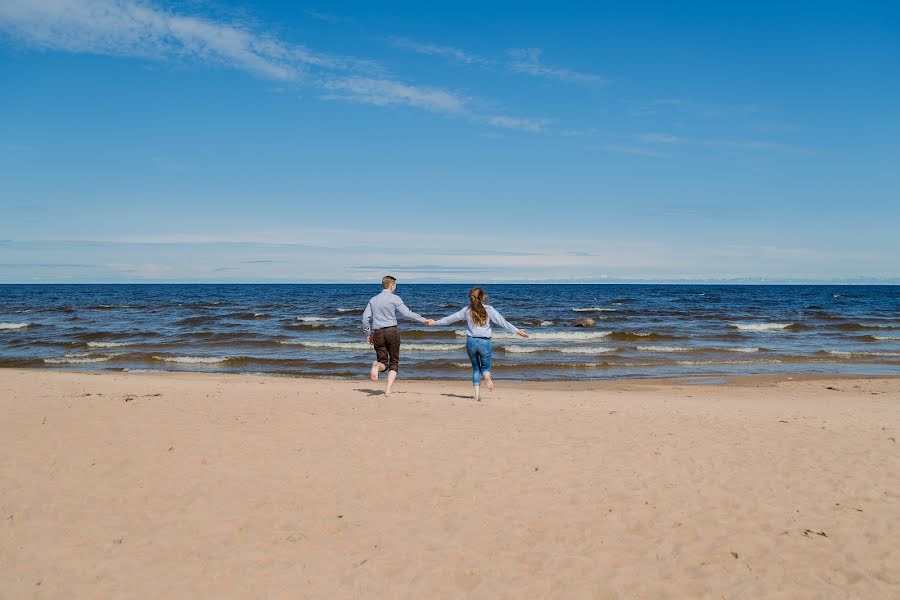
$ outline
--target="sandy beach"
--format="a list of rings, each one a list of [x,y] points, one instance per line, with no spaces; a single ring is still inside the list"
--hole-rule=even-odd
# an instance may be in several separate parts
[[[3,369],[0,380],[0,598],[755,598],[900,598],[900,378],[732,377],[724,385],[695,385],[686,380],[522,384],[503,382],[479,404],[468,399],[468,381],[401,381],[389,400],[371,382],[181,373],[90,373]]]

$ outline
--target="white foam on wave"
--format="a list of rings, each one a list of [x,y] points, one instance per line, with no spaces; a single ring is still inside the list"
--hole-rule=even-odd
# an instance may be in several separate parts
[[[554,353],[573,354],[592,355],[610,353],[618,350],[618,348],[612,347],[590,346],[549,347],[543,346],[519,345],[508,345],[500,347],[506,352],[511,353]]]
[[[774,323],[767,322],[763,323],[731,323],[730,326],[742,331],[753,331],[757,332],[770,331],[776,331],[783,330],[792,325],[792,323]]]
[[[347,350],[372,350],[373,346],[365,342],[323,342],[299,340],[286,340],[278,342],[283,345],[294,345],[311,348]],[[465,348],[460,344],[427,344],[403,343],[400,351],[434,352],[457,351]]]
[[[349,308],[337,308],[336,311],[340,313],[344,313],[353,312],[357,311],[359,309]]]
[[[308,316],[299,316],[295,318],[302,322],[310,322],[314,323],[340,320],[340,317],[330,317]]]
[[[85,364],[105,362],[110,360],[115,357],[120,355],[122,353],[115,353],[111,354],[100,355],[92,354],[66,354],[61,358],[44,359],[45,364]]]
[[[855,352],[851,351],[825,350],[829,354],[840,356],[851,357],[900,357],[900,352],[891,352],[869,351],[859,351]]]
[[[706,365],[738,365],[761,364],[778,364],[783,361],[776,359],[766,359],[764,360],[737,360],[719,361],[715,360],[699,361],[692,361],[688,360],[678,361],[675,364],[687,366]]]
[[[101,342],[103,341],[93,342],[87,342],[87,346],[93,348],[110,348],[119,347],[127,345],[126,343],[122,342]]]
[[[572,311],[581,313],[582,312],[616,312],[618,309],[609,308],[597,307],[575,308],[573,306]]]
[[[540,322],[540,326],[544,327],[551,326],[555,323],[554,321],[550,320],[545,320]]]
[[[641,351],[656,352],[686,352],[691,351],[691,348],[684,347],[664,346],[637,346],[637,350]]]
[[[751,353],[759,352],[762,350],[758,347],[731,347],[722,349],[730,352]]]
[[[158,356],[154,355],[152,358],[159,361],[183,364],[213,364],[220,363],[232,360],[232,357],[206,357],[184,356]]]
[[[28,327],[32,324],[28,322],[14,323],[6,322],[2,322],[0,325],[0,330],[14,330]]]
[[[610,335],[613,332],[607,331],[559,331],[555,332],[539,332],[529,333],[529,339],[535,340],[558,341],[587,340],[592,340],[601,339]],[[498,340],[515,340],[522,339],[516,334],[503,332],[503,333],[493,333],[493,339]],[[467,333],[463,329],[455,332],[457,336],[466,337]]]
[[[896,336],[873,336],[876,340],[885,341],[900,341],[900,337]]]

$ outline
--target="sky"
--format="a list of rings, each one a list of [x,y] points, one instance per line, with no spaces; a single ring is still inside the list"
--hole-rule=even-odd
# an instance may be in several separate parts
[[[361,2],[339,1],[314,3],[108,0],[1,0],[0,22],[0,282],[376,282],[387,272],[406,282],[801,282],[900,283],[900,4],[893,2]]]

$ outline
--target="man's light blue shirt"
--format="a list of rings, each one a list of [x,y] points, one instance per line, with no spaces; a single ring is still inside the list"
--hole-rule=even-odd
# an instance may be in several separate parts
[[[397,325],[396,311],[407,318],[425,324],[426,319],[406,307],[401,298],[385,288],[379,295],[371,298],[363,314],[362,319],[363,326],[366,336],[370,336],[373,330]]]

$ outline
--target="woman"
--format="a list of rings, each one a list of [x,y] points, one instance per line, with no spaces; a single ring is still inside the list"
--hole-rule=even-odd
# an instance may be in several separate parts
[[[465,319],[467,323],[467,352],[472,364],[473,372],[474,398],[480,402],[480,383],[482,378],[486,381],[489,391],[493,391],[493,384],[490,372],[491,362],[491,341],[492,335],[491,322],[496,324],[524,338],[528,338],[526,332],[515,327],[504,319],[492,306],[484,304],[488,300],[482,287],[475,287],[469,293],[469,306],[453,314],[428,324],[433,325],[448,325]]]

